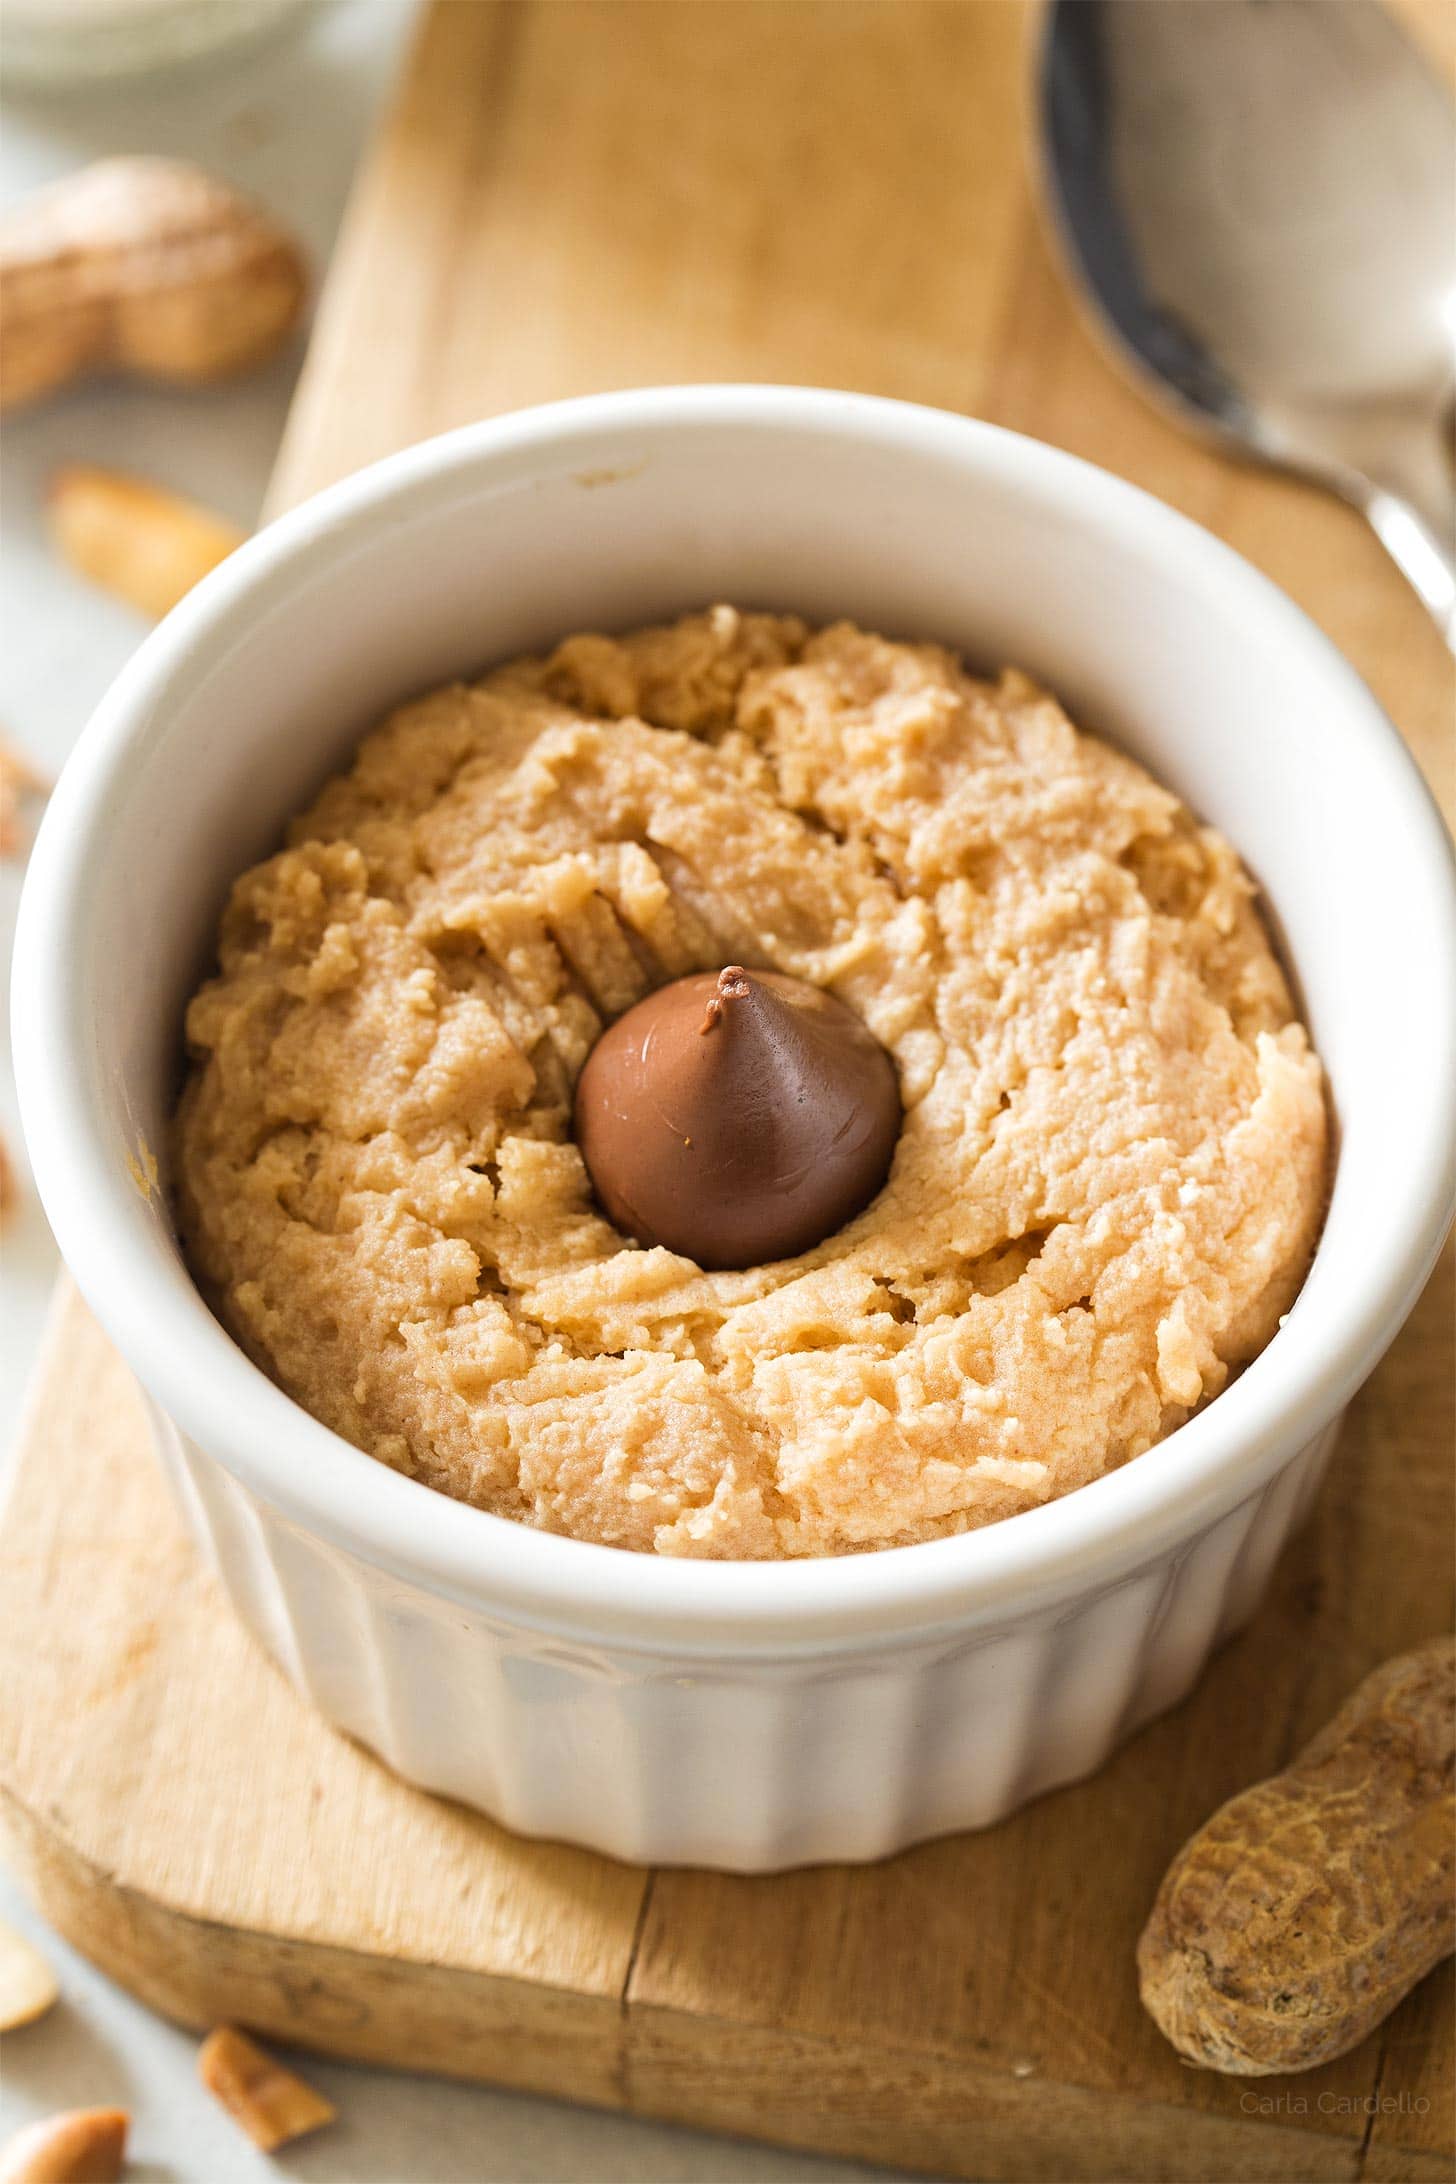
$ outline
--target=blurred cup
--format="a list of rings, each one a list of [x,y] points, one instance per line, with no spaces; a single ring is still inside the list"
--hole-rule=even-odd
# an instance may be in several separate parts
[[[112,78],[129,79],[244,43],[316,4],[318,0],[5,0],[0,48],[5,86],[48,88],[98,84]]]

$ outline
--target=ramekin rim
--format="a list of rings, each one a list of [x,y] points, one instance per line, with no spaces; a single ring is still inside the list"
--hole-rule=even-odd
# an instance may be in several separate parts
[[[635,389],[545,405],[459,428],[385,458],[300,504],[244,546],[153,632],[96,710],[56,790],[33,851],[17,933],[14,998],[22,1111],[39,1187],[62,1249],[98,1317],[154,1399],[180,1430],[289,1519],[414,1585],[548,1629],[711,1652],[875,1643],[1114,1583],[1253,1492],[1337,1413],[1397,1332],[1436,1256],[1456,1198],[1456,1000],[1435,1011],[1430,1131],[1413,1153],[1407,1205],[1373,1246],[1373,1279],[1327,1310],[1318,1339],[1299,1310],[1232,1387],[1146,1456],[1039,1508],[950,1538],[818,1560],[723,1562],[646,1556],[537,1530],[462,1504],[386,1469],[320,1424],[253,1366],[213,1317],[180,1267],[164,1266],[131,1179],[115,1173],[91,1127],[81,1069],[70,1065],[85,1026],[67,1023],[62,982],[45,979],[85,920],[77,877],[110,780],[154,719],[170,676],[241,610],[265,576],[364,523],[404,493],[511,453],[618,432],[721,426],[828,434],[949,461],[959,449],[1022,486],[1070,494],[1103,530],[1161,529],[1169,553],[1204,564],[1205,579],[1242,587],[1245,606],[1306,653],[1400,782],[1412,826],[1411,852],[1443,867],[1446,916],[1434,943],[1434,993],[1456,995],[1456,867],[1434,802],[1400,735],[1336,648],[1268,578],[1188,518],[1096,465],[1003,428],[918,405],[827,389],[734,385]]]

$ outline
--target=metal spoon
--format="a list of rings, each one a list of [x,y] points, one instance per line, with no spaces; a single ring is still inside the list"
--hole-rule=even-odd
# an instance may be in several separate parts
[[[1456,108],[1400,29],[1370,0],[1052,0],[1041,47],[1038,92],[1045,188],[1075,281],[1119,358],[1147,389],[1232,448],[1330,487],[1363,512],[1456,651],[1456,478],[1451,437],[1456,378]]]

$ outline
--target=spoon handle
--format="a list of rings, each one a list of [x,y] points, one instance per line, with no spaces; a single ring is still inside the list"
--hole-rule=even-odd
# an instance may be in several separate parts
[[[1402,496],[1370,480],[1363,480],[1358,502],[1379,539],[1429,610],[1450,649],[1456,654],[1456,560],[1449,539],[1443,539]]]
[[[1347,460],[1344,474],[1331,480],[1358,507],[1433,617],[1449,647],[1456,653],[1456,481],[1449,444],[1449,387],[1437,387],[1429,398],[1362,419],[1358,411],[1345,419],[1335,442]]]
[[[1384,403],[1308,409],[1260,438],[1266,455],[1316,482],[1322,483],[1360,510],[1431,615],[1449,648],[1456,654],[1456,476],[1449,439],[1451,386],[1443,371],[1441,378],[1412,397]]]

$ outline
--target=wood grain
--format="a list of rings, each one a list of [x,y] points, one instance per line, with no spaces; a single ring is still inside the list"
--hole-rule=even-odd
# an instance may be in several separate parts
[[[1430,1979],[1356,2055],[1308,2077],[1240,2086],[1184,2069],[1137,2007],[1131,1947],[1168,1858],[1222,1797],[1281,1764],[1371,1665],[1452,1618],[1452,1262],[1355,1406],[1313,1521],[1283,1559],[1266,1606],[1179,1712],[1145,1732],[1091,1783],[1047,1799],[999,1830],[931,1845],[880,1867],[757,1879],[637,1870],[515,1837],[412,1791],[312,1717],[233,1624],[165,1501],[131,1382],[78,1304],[62,1301],[0,1543],[0,1788],[15,1856],[54,1923],[162,2011],[197,2025],[223,2015],[336,2052],[506,2083],[953,2175],[1039,2178],[1415,2178],[1448,2174],[1452,2136],[1452,1980]],[[1235,466],[1186,440],[1123,385],[1079,326],[1043,244],[1022,157],[1028,12],[1011,1],[699,0],[693,5],[454,0],[429,16],[391,119],[360,180],[274,483],[274,507],[420,435],[527,401],[639,381],[749,377],[864,387],[974,412],[1065,445],[1141,482],[1226,536],[1304,603],[1367,675],[1442,791],[1450,793],[1451,664],[1415,601],[1356,517],[1308,490]],[[1421,30],[1450,59],[1456,15],[1412,0]]]

